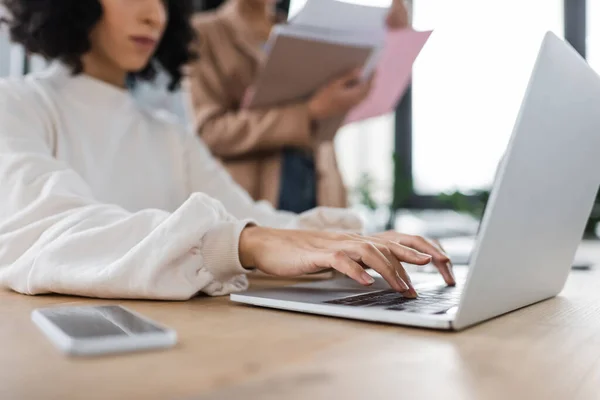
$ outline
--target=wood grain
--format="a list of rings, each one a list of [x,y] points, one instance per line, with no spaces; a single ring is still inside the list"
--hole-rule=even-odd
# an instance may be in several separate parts
[[[118,302],[177,330],[180,340],[176,348],[166,351],[74,360],[59,353],[30,320],[30,313],[35,308],[59,304],[109,304],[113,302],[55,296],[29,297],[9,292],[0,292],[0,313],[3,319],[0,329],[0,399],[192,399],[196,400],[235,399],[397,399],[401,398],[458,400],[481,399],[600,399],[600,267],[589,271],[573,272],[561,296],[483,324],[458,334],[412,329],[255,308],[232,304],[226,299],[199,298],[185,303],[148,302]],[[287,283],[256,277],[255,286],[269,286]]]

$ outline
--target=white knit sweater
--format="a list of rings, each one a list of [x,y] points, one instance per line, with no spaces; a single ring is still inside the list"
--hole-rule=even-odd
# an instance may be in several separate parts
[[[0,81],[0,285],[25,294],[58,293],[108,298],[187,299],[202,291],[211,295],[219,295],[246,289],[247,280],[238,255],[239,235],[250,220],[271,227],[360,230],[360,220],[346,210],[319,209],[301,216],[277,212],[267,204],[253,202],[212,157],[199,139],[167,116],[142,110],[127,92],[84,75],[72,76],[64,66],[56,65],[41,74],[11,81]]]

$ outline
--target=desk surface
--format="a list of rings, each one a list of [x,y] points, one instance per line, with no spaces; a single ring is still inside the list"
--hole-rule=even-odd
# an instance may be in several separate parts
[[[61,304],[105,304],[110,302],[56,296],[30,297],[0,291],[0,344],[0,399],[7,399],[217,399],[312,399],[478,399],[595,399],[600,399],[600,266],[591,271],[573,271],[565,290],[559,297],[477,326],[461,333],[436,332],[298,314],[234,305],[226,299],[201,298],[183,303],[141,302],[119,302],[177,330],[180,339],[177,347],[167,351],[99,358],[70,359],[59,353],[30,320],[30,311],[39,307]],[[267,286],[275,283],[258,279],[254,286]]]

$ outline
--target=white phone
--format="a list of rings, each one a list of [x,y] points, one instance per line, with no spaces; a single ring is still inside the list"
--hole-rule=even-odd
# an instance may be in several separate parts
[[[172,347],[177,343],[177,337],[176,332],[166,327],[160,325],[122,306],[105,306],[53,307],[33,310],[31,317],[33,321],[59,349],[68,354],[80,356],[89,355],[98,355]]]

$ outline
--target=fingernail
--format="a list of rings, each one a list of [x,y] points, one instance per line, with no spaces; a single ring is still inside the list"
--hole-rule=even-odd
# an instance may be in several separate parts
[[[432,258],[432,256],[424,253],[419,253],[417,254],[420,259],[425,260],[431,260]]]
[[[365,272],[362,273],[362,279],[364,283],[368,285],[372,285],[375,281],[374,278],[365,271]]]
[[[406,297],[411,298],[417,298],[418,296],[418,294],[414,288],[404,294]]]
[[[402,289],[402,290],[406,291],[410,290],[410,288],[404,280],[398,275],[397,276],[397,281],[399,285]]]
[[[448,270],[450,274],[450,276],[453,282],[456,283],[456,278],[453,270],[453,266],[451,262],[450,262],[448,263],[447,264]]]

